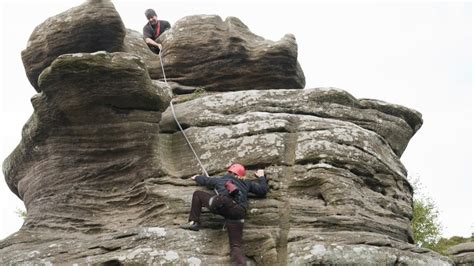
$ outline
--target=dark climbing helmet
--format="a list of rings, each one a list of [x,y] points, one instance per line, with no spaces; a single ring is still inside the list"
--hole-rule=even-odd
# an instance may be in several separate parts
[[[240,164],[233,164],[228,168],[228,172],[230,172],[236,174],[236,175],[241,177],[246,175],[246,171],[244,166]]]

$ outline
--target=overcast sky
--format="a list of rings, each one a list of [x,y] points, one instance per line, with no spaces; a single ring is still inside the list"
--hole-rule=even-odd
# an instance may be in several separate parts
[[[306,88],[323,87],[336,87],[347,91],[357,98],[372,98],[406,106],[423,113],[424,125],[412,139],[402,157],[402,161],[411,176],[418,177],[424,186],[423,192],[434,200],[440,210],[440,220],[444,227],[443,235],[447,237],[455,235],[470,236],[474,229],[472,163],[472,3],[431,3],[426,1],[415,3],[359,3],[355,2],[323,3],[272,1],[220,1],[195,3],[187,1],[113,1],[126,27],[140,32],[146,21],[143,13],[146,8],[154,8],[160,17],[173,23],[185,16],[197,14],[216,14],[222,17],[237,16],[255,33],[265,38],[276,41],[288,33],[293,33],[296,37],[299,53],[298,58],[306,77]],[[1,3],[1,65],[0,78],[1,140],[0,161],[4,160],[14,149],[21,139],[21,129],[33,111],[30,101],[35,91],[26,78],[20,54],[34,28],[49,17],[78,5],[84,1],[56,1],[10,1]],[[24,209],[23,203],[8,189],[2,173],[0,179],[0,240],[21,228],[22,220],[15,213],[15,209]]]

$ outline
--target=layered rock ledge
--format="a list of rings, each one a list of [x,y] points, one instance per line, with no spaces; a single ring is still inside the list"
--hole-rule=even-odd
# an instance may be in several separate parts
[[[22,52],[22,58],[27,76],[33,87],[39,92],[38,78],[42,71],[47,67],[59,56],[63,54],[74,53],[88,53],[103,50],[109,52],[114,52],[123,50],[125,33],[125,28],[122,21],[113,4],[109,1],[87,0],[84,4],[70,9],[62,13],[48,19],[44,22],[36,27],[30,37],[26,48]]]
[[[471,242],[473,241],[465,243],[459,244],[450,248],[448,252],[455,263],[457,265],[473,265],[474,263],[474,242]]]

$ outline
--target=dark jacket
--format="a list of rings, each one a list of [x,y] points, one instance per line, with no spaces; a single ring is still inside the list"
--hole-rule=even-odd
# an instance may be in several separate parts
[[[266,196],[268,188],[267,180],[265,176],[257,178],[257,181],[241,180],[237,178],[232,174],[227,174],[221,177],[216,177],[196,176],[195,181],[200,185],[215,188],[220,195],[225,195],[231,197],[225,187],[225,183],[230,180],[238,187],[239,193],[233,197],[234,201],[245,209],[249,208],[248,207],[248,199],[247,194],[250,192],[262,197]]]
[[[143,28],[143,35],[144,39],[149,38],[153,39],[151,40],[155,40],[160,36],[156,36],[156,27],[158,24],[155,26],[153,26],[149,23],[147,23]],[[159,20],[160,30],[160,35],[164,32],[169,29],[171,28],[170,23],[167,21],[163,20]]]

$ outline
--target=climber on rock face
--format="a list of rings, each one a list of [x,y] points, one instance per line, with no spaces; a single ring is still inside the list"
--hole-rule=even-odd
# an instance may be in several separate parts
[[[213,213],[221,215],[226,219],[226,223],[229,240],[231,257],[237,265],[245,265],[245,258],[241,250],[244,220],[248,206],[247,194],[250,192],[262,197],[266,196],[268,189],[267,179],[263,170],[259,170],[254,173],[259,179],[253,182],[246,179],[246,171],[243,165],[237,164],[232,164],[228,169],[227,174],[221,177],[214,178],[198,175],[190,177],[200,185],[214,188],[217,194],[215,195],[202,191],[195,191],[193,194],[191,210],[189,217],[189,222],[180,226],[181,228],[196,231],[200,229],[200,223],[201,207],[206,207]]]
[[[160,35],[171,27],[169,22],[164,20],[158,20],[156,12],[152,9],[148,9],[145,11],[145,15],[148,21],[148,22],[143,28],[143,36],[149,48],[155,53],[159,54],[162,48],[161,44],[157,42],[157,39]]]

